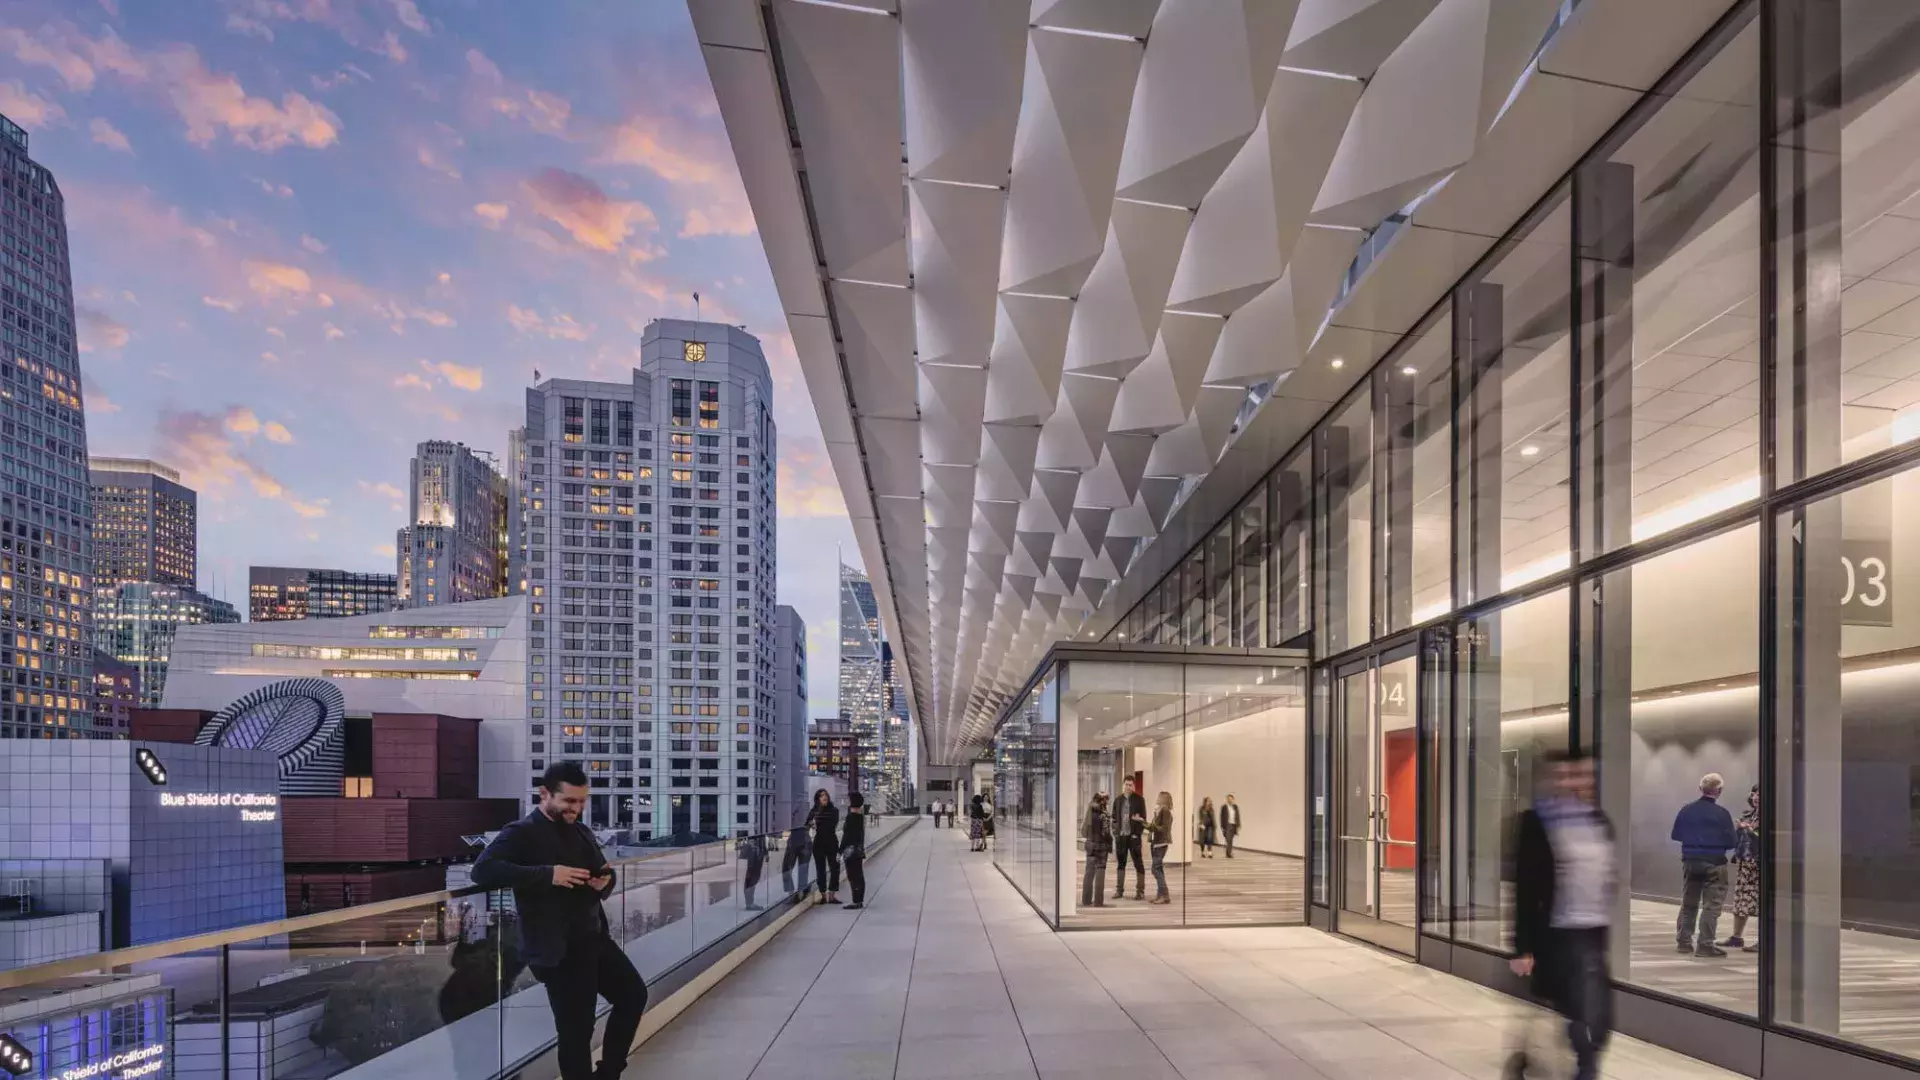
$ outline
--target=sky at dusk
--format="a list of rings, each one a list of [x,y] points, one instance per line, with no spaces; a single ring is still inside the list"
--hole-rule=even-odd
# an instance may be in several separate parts
[[[0,111],[30,131],[34,158],[52,170],[66,195],[91,453],[148,456],[177,467],[200,496],[200,585],[244,609],[249,564],[311,565],[391,572],[412,447],[424,438],[456,439],[503,456],[532,375],[624,380],[638,363],[641,328],[654,316],[690,317],[696,290],[706,318],[744,325],[763,340],[775,378],[780,443],[778,600],[796,606],[810,627],[811,710],[825,716],[835,707],[836,545],[857,566],[857,554],[683,3],[678,0],[189,0],[0,0]]]

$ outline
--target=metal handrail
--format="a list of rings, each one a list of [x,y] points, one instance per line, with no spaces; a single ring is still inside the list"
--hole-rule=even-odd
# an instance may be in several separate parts
[[[478,885],[460,889],[436,891],[306,915],[250,924],[212,932],[49,962],[29,967],[0,971],[0,990],[25,988],[56,979],[88,974],[205,951],[265,938],[297,933],[495,891]],[[610,865],[621,868],[752,839],[782,838],[789,834],[783,831],[678,848],[665,848],[654,853],[610,860]]]

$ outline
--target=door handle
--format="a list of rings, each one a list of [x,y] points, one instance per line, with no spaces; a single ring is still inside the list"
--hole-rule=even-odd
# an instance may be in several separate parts
[[[1380,833],[1382,840],[1393,841],[1390,828],[1390,798],[1387,792],[1382,792],[1377,795],[1380,805],[1380,818],[1381,826]]]

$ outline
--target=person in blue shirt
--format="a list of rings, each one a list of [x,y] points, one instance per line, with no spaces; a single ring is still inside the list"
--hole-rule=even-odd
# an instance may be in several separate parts
[[[1714,942],[1727,888],[1727,854],[1738,844],[1734,818],[1717,801],[1725,783],[1719,773],[1708,773],[1699,782],[1700,798],[1684,806],[1677,815],[1669,838],[1681,845],[1683,872],[1682,902],[1676,927],[1678,951],[1700,957],[1723,957],[1728,954]]]

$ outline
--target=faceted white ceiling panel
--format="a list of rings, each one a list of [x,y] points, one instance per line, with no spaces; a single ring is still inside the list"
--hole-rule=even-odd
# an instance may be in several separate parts
[[[1616,95],[1583,89],[1580,115],[1565,136],[1539,130],[1573,80],[1532,70],[1544,40],[1619,35],[1606,9],[1650,0],[1588,0],[1558,24],[1559,0],[764,0],[688,0],[806,379],[905,680],[930,762],[961,763],[977,750],[1047,647],[1137,585],[1122,574],[1169,563],[1153,542],[1197,496],[1247,421],[1323,411],[1436,300],[1487,237],[1446,229],[1453,221],[1497,231],[1540,182],[1522,160],[1532,140],[1563,160],[1625,106]],[[1357,266],[1361,242],[1402,210],[1414,219]],[[1667,0],[1703,12],[1727,0]]]

